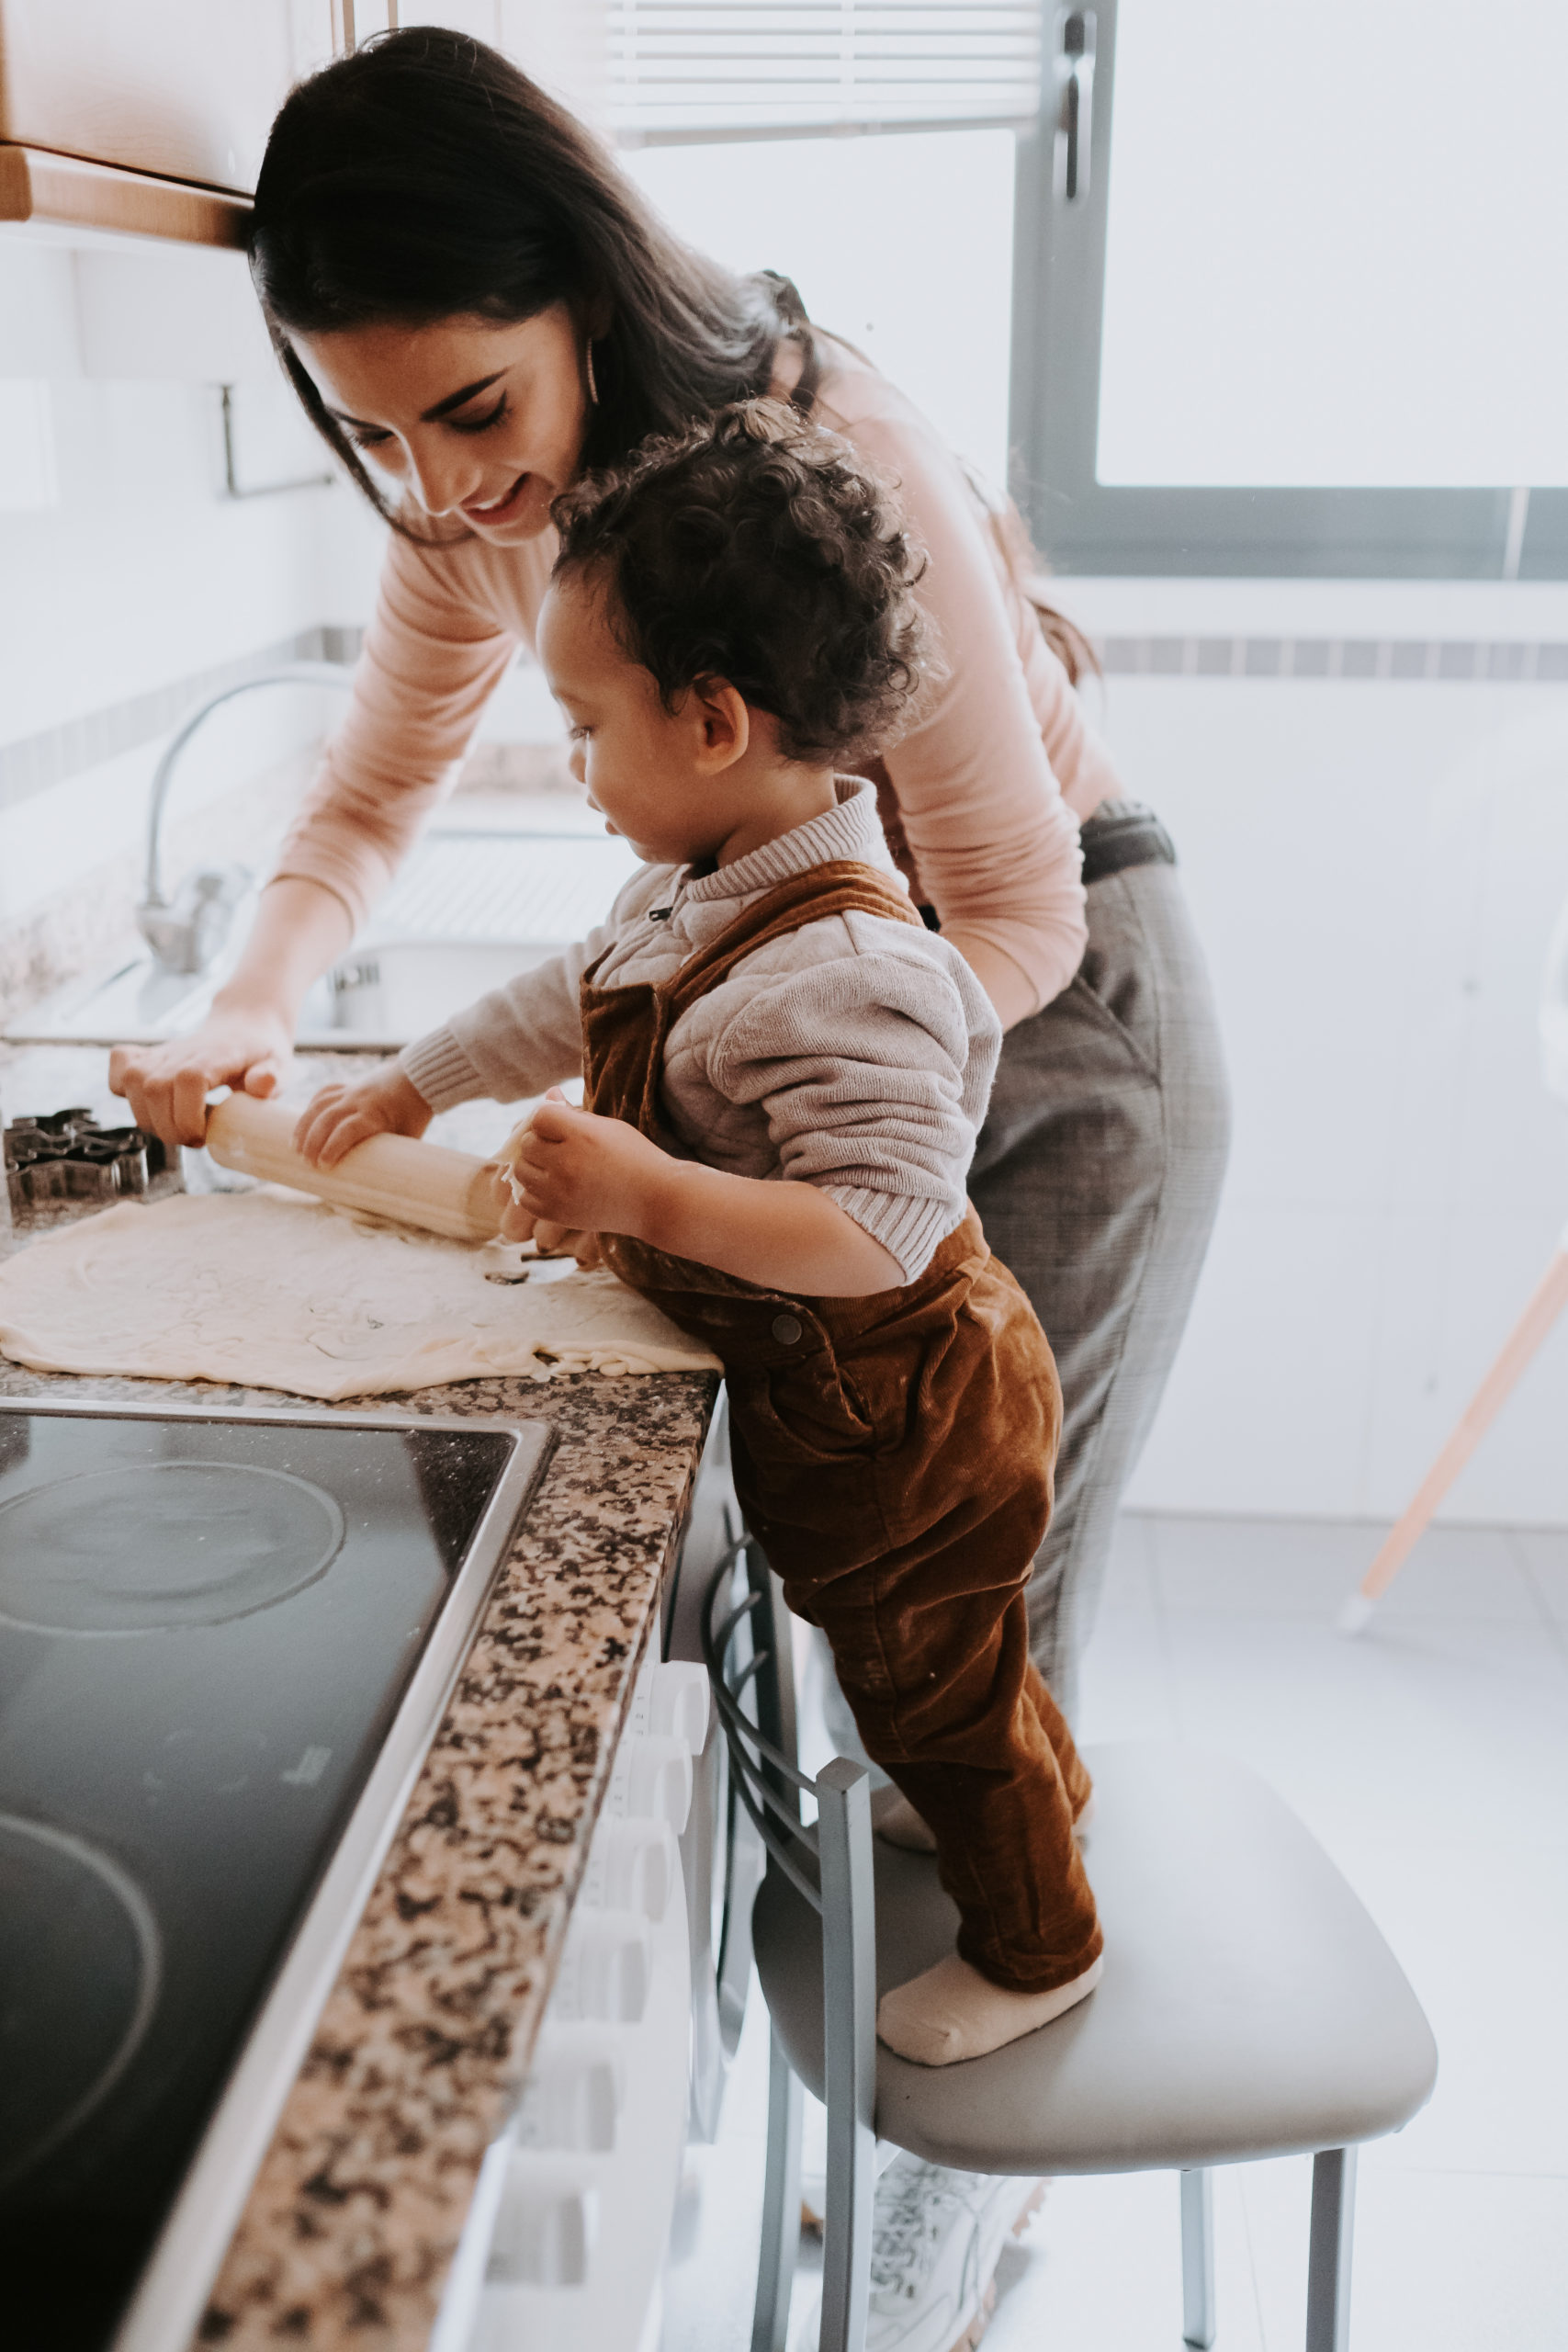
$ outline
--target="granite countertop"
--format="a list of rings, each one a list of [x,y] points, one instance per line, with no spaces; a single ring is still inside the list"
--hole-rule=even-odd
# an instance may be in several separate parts
[[[513,1379],[471,1381],[367,1402],[420,1413],[546,1420],[556,1433],[552,1455],[285,2107],[196,2341],[234,2347],[364,2346],[370,2352],[423,2352],[486,2147],[502,2123],[537,2027],[637,1663],[652,1631],[717,1389],[705,1373],[615,1377],[586,1373],[539,1383]],[[0,1396],[52,1396],[235,1406],[320,1403],[223,1385],[38,1374],[0,1359]],[[87,1049],[50,1049],[0,1057],[6,1115],[104,1100],[104,1056]],[[27,1238],[0,1231],[0,1254]]]

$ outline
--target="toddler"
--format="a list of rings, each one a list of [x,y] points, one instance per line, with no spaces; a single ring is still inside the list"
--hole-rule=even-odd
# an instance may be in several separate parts
[[[754,401],[642,450],[622,472],[584,481],[557,503],[561,552],[538,621],[538,653],[571,729],[573,773],[645,863],[589,940],[472,1005],[363,1085],[321,1092],[300,1122],[300,1148],[326,1164],[378,1129],[421,1134],[436,1111],[480,1095],[515,1101],[581,1073],[584,1107],[546,1100],[516,1145],[505,1229],[514,1238],[591,1232],[606,1264],[721,1358],[728,1388],[737,1492],[795,1611],[824,1629],[867,1751],[901,1792],[904,1841],[928,1831],[961,1921],[955,1953],[881,2000],[877,2031],[892,2050],[931,2065],[982,2054],[1043,2025],[1093,1990],[1102,1941],[1074,1833],[1090,1782],[1030,1655],[1023,1589],[1048,1520],[1061,1402],[1051,1351],[1023,1293],[989,1253],[964,1186],[1000,1046],[995,1012],[961,956],[921,922],[884,842],[874,789],[835,763],[897,733],[921,675],[915,560],[886,494],[846,446],[775,402]]]

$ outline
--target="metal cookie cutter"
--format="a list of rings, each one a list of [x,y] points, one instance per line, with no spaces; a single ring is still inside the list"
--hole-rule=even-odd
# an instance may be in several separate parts
[[[19,1119],[3,1130],[4,1163],[12,1214],[66,1201],[107,1202],[146,1194],[151,1178],[164,1170],[165,1157],[163,1144],[136,1126],[104,1128],[85,1108],[75,1107],[35,1117]]]

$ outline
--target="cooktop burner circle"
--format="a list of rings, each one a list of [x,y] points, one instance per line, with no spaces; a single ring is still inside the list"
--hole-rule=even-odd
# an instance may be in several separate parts
[[[161,1975],[161,1941],[152,1910],[136,1884],[107,1854],[80,1838],[43,1823],[0,1813],[0,2190],[17,2180],[64,2143],[110,2091],[136,2052],[156,2007]]]
[[[321,1577],[340,1551],[346,1532],[343,1512],[332,1495],[293,1474],[255,1464],[177,1459],[122,1465],[33,1487],[0,1504],[0,1617],[30,1629],[67,1634],[125,1635],[221,1624],[277,1604]]]

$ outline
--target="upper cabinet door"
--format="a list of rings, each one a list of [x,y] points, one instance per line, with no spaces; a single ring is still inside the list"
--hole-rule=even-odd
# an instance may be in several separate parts
[[[253,190],[270,122],[294,78],[329,57],[334,45],[331,0],[0,0],[0,141],[243,194]]]

